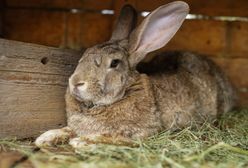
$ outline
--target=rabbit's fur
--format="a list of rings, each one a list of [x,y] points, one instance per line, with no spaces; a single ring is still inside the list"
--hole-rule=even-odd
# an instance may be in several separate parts
[[[235,93],[230,83],[220,70],[213,62],[202,56],[185,52],[177,52],[163,53],[156,57],[150,63],[139,63],[148,53],[164,46],[172,37],[180,27],[188,12],[188,4],[178,1],[160,7],[154,11],[142,22],[140,26],[133,30],[136,20],[136,14],[134,9],[128,5],[122,9],[116,28],[113,33],[111,39],[107,42],[97,45],[86,50],[69,80],[69,86],[66,92],[66,109],[68,126],[62,129],[51,130],[41,135],[35,142],[37,146],[51,145],[57,142],[71,139],[70,144],[75,147],[79,147],[87,142],[90,143],[128,143],[135,139],[142,139],[155,134],[162,130],[169,129],[175,129],[189,126],[192,122],[201,123],[209,119],[215,119],[221,114],[230,110],[235,104]]]

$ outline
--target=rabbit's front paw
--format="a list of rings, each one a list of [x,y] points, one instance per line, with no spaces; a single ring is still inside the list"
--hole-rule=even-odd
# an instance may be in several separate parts
[[[72,147],[76,149],[88,147],[95,147],[96,144],[91,143],[87,143],[89,142],[83,140],[79,137],[71,139],[70,139],[69,143]]]
[[[96,135],[94,134],[92,135],[82,136],[75,138],[71,139],[69,143],[73,148],[93,147],[96,145],[94,144],[109,144],[118,145],[123,146],[121,145],[127,146],[131,146],[133,147],[138,146],[134,141],[128,138],[127,138],[120,136],[101,135]]]
[[[60,143],[64,143],[68,141],[70,137],[72,137],[73,134],[71,130],[67,127],[64,127],[66,128],[50,130],[40,135],[35,141],[35,145],[39,147],[41,147],[52,146]]]

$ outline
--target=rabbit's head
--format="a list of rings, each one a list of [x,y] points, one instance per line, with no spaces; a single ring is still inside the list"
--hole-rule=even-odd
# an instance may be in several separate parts
[[[133,30],[136,20],[136,11],[129,5],[124,6],[122,9],[112,36],[110,40],[106,42],[87,49],[84,53],[71,77],[69,79],[69,88],[70,92],[77,100],[92,103],[96,105],[107,105],[120,100],[125,94],[126,89],[130,86],[134,78],[137,74],[135,67],[146,55],[148,53],[164,46],[175,34],[188,14],[189,8],[187,4],[181,1],[177,1],[159,7],[146,17],[141,24],[137,28]]]

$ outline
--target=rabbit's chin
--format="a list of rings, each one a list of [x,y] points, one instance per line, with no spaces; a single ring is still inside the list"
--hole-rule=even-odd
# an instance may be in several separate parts
[[[94,105],[98,105],[96,106],[103,105],[109,105],[114,103],[120,100],[124,97],[125,92],[124,89],[122,90],[117,93],[97,95],[92,95],[88,93],[87,94],[83,93],[85,94],[72,93],[72,94],[75,98],[76,99],[80,102],[90,102]]]
[[[109,105],[114,103],[120,100],[124,97],[124,93],[125,93],[124,91],[120,93],[119,94],[114,96],[108,95],[105,96],[99,99],[98,101],[94,102],[93,103],[97,105]]]

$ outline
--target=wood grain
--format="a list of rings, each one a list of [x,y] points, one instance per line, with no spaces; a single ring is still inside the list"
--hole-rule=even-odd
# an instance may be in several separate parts
[[[224,52],[226,44],[226,38],[225,40],[226,30],[226,26],[225,22],[216,21],[210,20],[186,20],[183,24],[182,26],[176,34],[172,39],[162,50],[166,50],[168,49],[172,50],[176,49],[185,50],[203,53],[210,55],[215,55],[222,54],[222,52]]]
[[[39,10],[31,10],[21,9],[17,10],[11,9],[7,9],[9,10],[5,10],[4,21],[4,37],[12,40],[16,40],[26,42],[34,43],[51,46],[65,46],[65,21],[66,17],[65,13],[54,11],[56,12],[51,12]]]
[[[108,40],[110,36],[112,29],[112,15],[102,15],[99,13],[92,13],[88,12],[84,13],[80,13],[52,12],[45,11],[39,10],[29,10],[25,9],[15,10],[10,9],[6,11],[5,16],[4,37],[8,39],[39,44],[51,46],[55,46],[64,48],[79,49],[85,48],[104,41]]]
[[[27,7],[46,8],[81,8],[97,10],[106,9],[111,9],[112,7],[112,0],[7,0],[6,3],[7,7]]]
[[[242,55],[246,55],[246,58],[248,58],[248,22],[231,22],[227,25],[229,26],[228,33],[227,33],[230,45],[230,50],[229,48],[230,53],[236,53],[237,56],[241,57]]]
[[[66,47],[74,49],[78,49],[87,48],[99,43],[109,40],[112,30],[112,24],[113,16],[111,15],[102,15],[98,13],[79,13],[75,14],[69,13],[67,15],[67,32]]]
[[[1,110],[0,114],[1,118],[0,125],[0,138],[12,138],[16,137],[18,138],[33,137],[37,136],[41,133],[49,129],[55,128],[59,128],[65,125],[65,112],[64,99],[65,87],[56,86],[50,85],[28,84],[19,84],[1,83],[1,89],[0,93],[1,95],[0,102]]]
[[[78,51],[65,50],[37,45],[0,39],[0,108],[0,138],[11,138],[15,137],[19,138],[34,137],[49,129],[61,127],[61,126],[65,125],[65,113],[64,96],[68,78],[73,71],[81,55]],[[46,57],[48,61],[46,64],[41,63],[41,59]]]
[[[11,138],[15,137],[19,138],[34,137],[49,129],[61,127],[65,125],[65,112],[64,95],[67,82],[69,76],[73,71],[81,55],[78,51],[65,50],[37,45],[0,39],[0,108],[0,138]],[[248,58],[235,58],[229,59],[218,57],[212,57],[215,62],[222,67],[225,72],[230,78],[238,90],[241,97],[240,101],[244,107],[248,105],[247,96],[248,98],[248,82],[247,77],[243,76],[248,72]],[[40,61],[44,58],[47,58],[46,65]]]
[[[127,3],[134,4],[139,11],[149,11],[153,10],[162,5],[163,5],[173,1],[171,0],[126,0],[84,0],[86,1],[78,0],[34,0],[7,0],[6,3],[8,7],[25,7],[48,8],[78,8],[98,10],[107,9],[120,9],[120,7],[116,7],[116,5],[122,6],[122,5]],[[217,0],[219,1],[213,0],[204,1],[194,0],[183,0],[189,4],[192,13],[197,14],[202,14],[212,16],[239,16],[248,17],[248,0]]]
[[[112,22],[113,20],[111,15],[104,15],[93,13],[87,13],[83,15],[81,19],[82,24],[81,29],[81,36],[80,34],[81,40],[81,45],[85,48],[89,47],[98,43],[103,42],[109,40],[112,30]]]
[[[154,53],[150,55],[151,57],[158,52],[169,50],[180,50],[191,51],[207,55],[214,57],[235,58],[248,58],[248,48],[247,50],[248,42],[248,22],[227,22],[211,20],[186,20],[182,26],[176,34],[167,45]],[[148,60],[151,58],[147,58]]]
[[[241,106],[248,106],[248,78],[246,74],[247,74],[248,70],[248,59],[246,58],[228,58],[230,59],[224,58],[212,58],[215,63],[221,67],[221,68],[229,78],[234,85],[237,91],[240,98],[240,100],[239,102]]]
[[[5,26],[5,37],[9,39],[52,46],[57,46],[75,49],[79,49],[86,48],[109,39],[111,34],[114,23],[113,18],[115,16],[107,15],[102,15],[98,13],[75,13],[77,14],[68,13],[63,17],[63,13],[47,13],[38,11],[34,12],[27,10],[10,10],[5,15],[13,19],[7,19]],[[161,51],[168,50],[185,50],[203,53],[208,55],[224,57],[231,57],[248,58],[248,22],[230,22],[211,20],[186,20],[175,36]],[[144,18],[139,17],[139,21]],[[49,21],[46,17],[50,17]]]
[[[0,1],[0,37],[3,37],[3,25],[4,27],[3,23],[4,13],[4,9],[5,5],[3,1]]]
[[[210,16],[240,16],[247,17],[248,15],[248,1],[246,0],[217,0],[219,1],[213,0],[202,1],[196,0],[183,0],[188,3],[190,7],[190,13],[197,14],[202,14]],[[149,0],[137,0],[137,9],[140,11],[149,11],[153,10],[162,5],[163,5],[173,1],[171,0],[155,0],[157,1]]]

